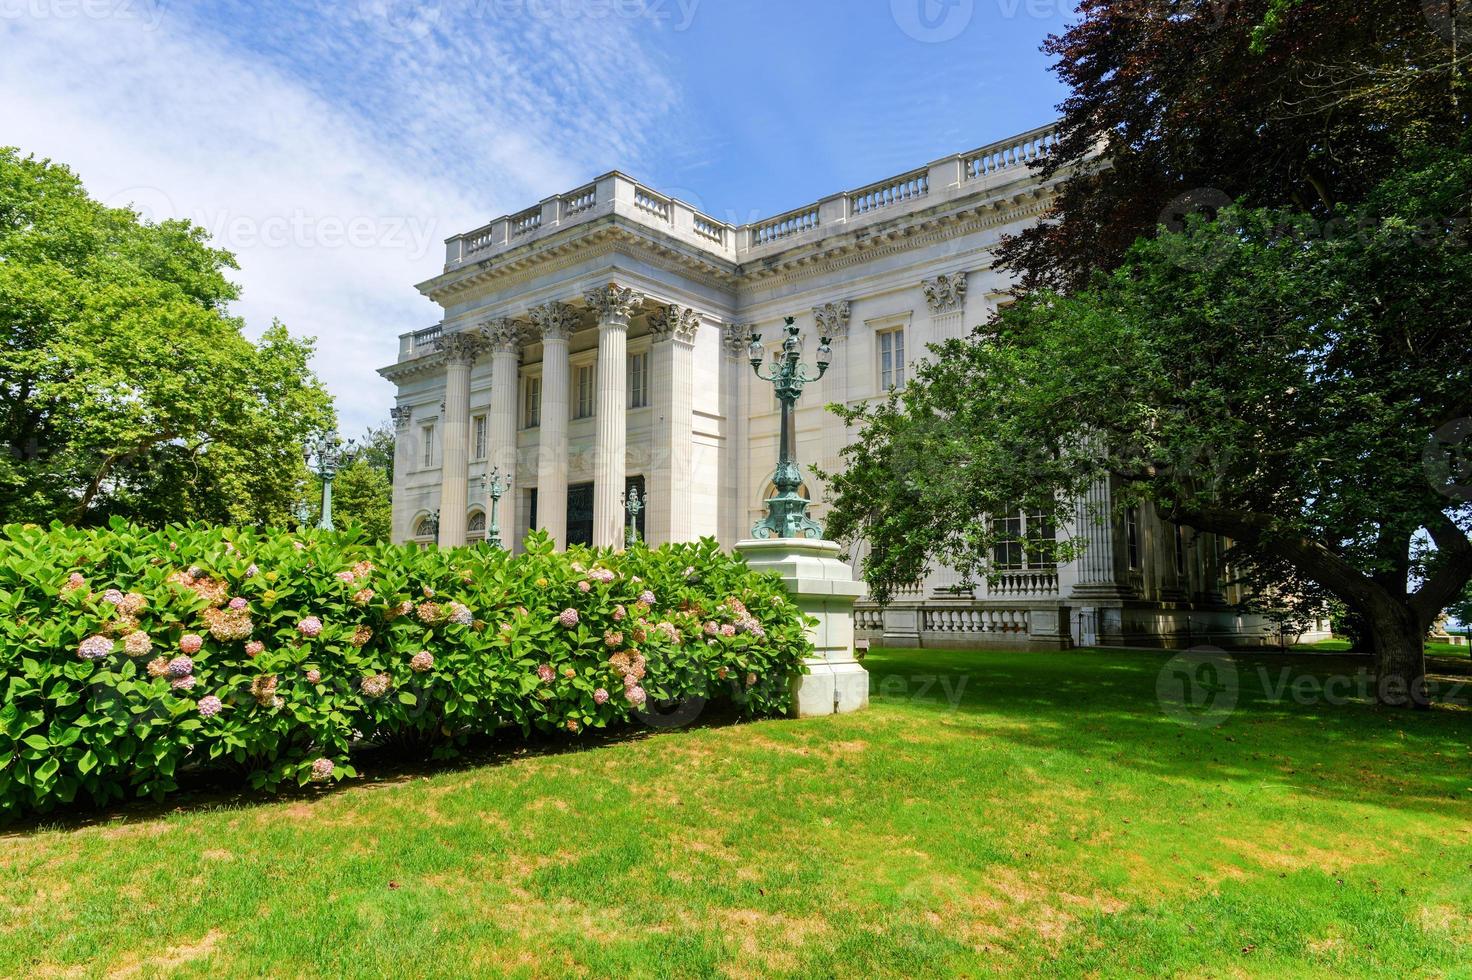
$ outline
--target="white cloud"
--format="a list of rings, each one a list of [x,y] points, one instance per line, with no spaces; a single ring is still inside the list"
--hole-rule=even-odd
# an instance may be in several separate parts
[[[239,257],[244,298],[235,308],[256,335],[278,316],[295,332],[319,338],[315,367],[337,398],[344,429],[350,434],[385,417],[393,390],[374,371],[396,357],[398,333],[435,323],[439,310],[412,289],[443,265],[443,239],[616,166],[640,168],[656,153],[660,123],[679,108],[672,88],[639,38],[646,23],[574,4],[555,16],[535,16],[502,0],[410,4],[394,0],[343,0],[305,8],[283,3],[175,8],[150,0],[0,0],[0,141],[73,166],[95,196],[112,204],[133,203],[153,217],[191,217]]]

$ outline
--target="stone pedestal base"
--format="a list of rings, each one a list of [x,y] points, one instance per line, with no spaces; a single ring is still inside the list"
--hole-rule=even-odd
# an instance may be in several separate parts
[[[854,581],[848,565],[840,560],[841,546],[834,542],[802,539],[742,540],[735,549],[754,570],[778,574],[801,612],[818,620],[818,625],[808,631],[816,650],[807,663],[810,673],[793,679],[793,714],[797,717],[810,717],[855,711],[867,707],[869,698],[868,672],[855,660],[853,604],[867,591],[862,583]]]

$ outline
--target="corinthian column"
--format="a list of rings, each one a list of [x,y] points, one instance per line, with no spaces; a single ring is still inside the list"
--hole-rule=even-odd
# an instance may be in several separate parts
[[[627,384],[627,331],[630,319],[644,303],[645,296],[631,289],[611,284],[589,292],[585,298],[598,317],[599,338],[597,376],[597,414],[594,445],[595,473],[593,542],[596,547],[621,547],[624,538],[622,497],[625,491],[627,434],[626,426]]]
[[[410,511],[405,500],[405,483],[414,459],[414,446],[410,436],[413,409],[409,406],[394,406],[390,411],[395,431],[395,442],[392,499],[392,510],[393,522],[391,539],[394,544],[405,543],[412,535],[412,529],[409,525],[413,515]]]
[[[728,323],[723,328],[723,413],[725,417],[722,486],[720,512],[721,542],[729,548],[745,538],[750,527],[748,464],[748,412],[745,395],[749,384],[748,344],[754,325],[747,323]]]
[[[940,275],[922,282],[922,287],[931,313],[931,342],[938,343],[953,339],[962,339],[965,335],[965,303],[968,287],[967,273],[962,272],[950,275]]]
[[[439,542],[440,547],[458,547],[466,544],[466,529],[468,496],[469,414],[471,368],[484,347],[484,342],[477,334],[457,333],[441,337],[436,346],[446,355],[445,407],[441,422],[442,454],[442,477],[440,507]]]
[[[656,401],[654,432],[655,461],[650,488],[648,534],[651,545],[690,540],[693,474],[693,352],[701,321],[698,313],[690,308],[671,305],[659,309],[649,318],[653,336],[652,378]]]
[[[520,494],[514,485],[519,478],[517,470],[517,403],[520,354],[521,324],[509,318],[491,320],[481,328],[492,355],[492,400],[489,418],[489,434],[490,440],[488,466],[499,468],[502,474],[513,479],[513,489],[500,501],[498,519],[513,552],[519,544],[516,502]]]
[[[531,311],[533,323],[540,332],[543,346],[543,369],[541,395],[538,463],[537,507],[539,528],[548,532],[560,548],[567,544],[568,423],[570,415],[569,392],[569,340],[576,323],[576,312],[562,303],[551,303]]]

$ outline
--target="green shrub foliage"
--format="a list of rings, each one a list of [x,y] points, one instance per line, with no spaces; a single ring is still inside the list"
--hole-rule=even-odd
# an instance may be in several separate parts
[[[228,768],[255,790],[355,776],[349,753],[359,743],[403,742],[446,756],[471,737],[507,725],[574,735],[634,722],[671,727],[690,720],[708,700],[729,699],[750,716],[786,712],[790,702],[789,680],[810,650],[801,615],[775,578],[760,576],[710,541],[616,554],[576,548],[560,554],[545,537],[533,536],[520,557],[485,548],[436,551],[366,544],[359,532],[292,534],[198,527],[143,531],[119,522],[106,531],[10,526],[0,536],[0,810],[45,810],[84,796],[100,802],[136,795],[161,797],[176,789],[176,775],[189,767]]]

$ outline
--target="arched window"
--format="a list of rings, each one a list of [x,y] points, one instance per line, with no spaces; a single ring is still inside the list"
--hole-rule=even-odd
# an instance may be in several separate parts
[[[433,515],[425,515],[420,517],[415,521],[413,535],[414,543],[423,548],[429,547],[436,543],[438,532],[437,522]]]
[[[467,520],[467,541],[485,541],[487,526],[486,516],[483,511],[475,510],[470,513]]]

